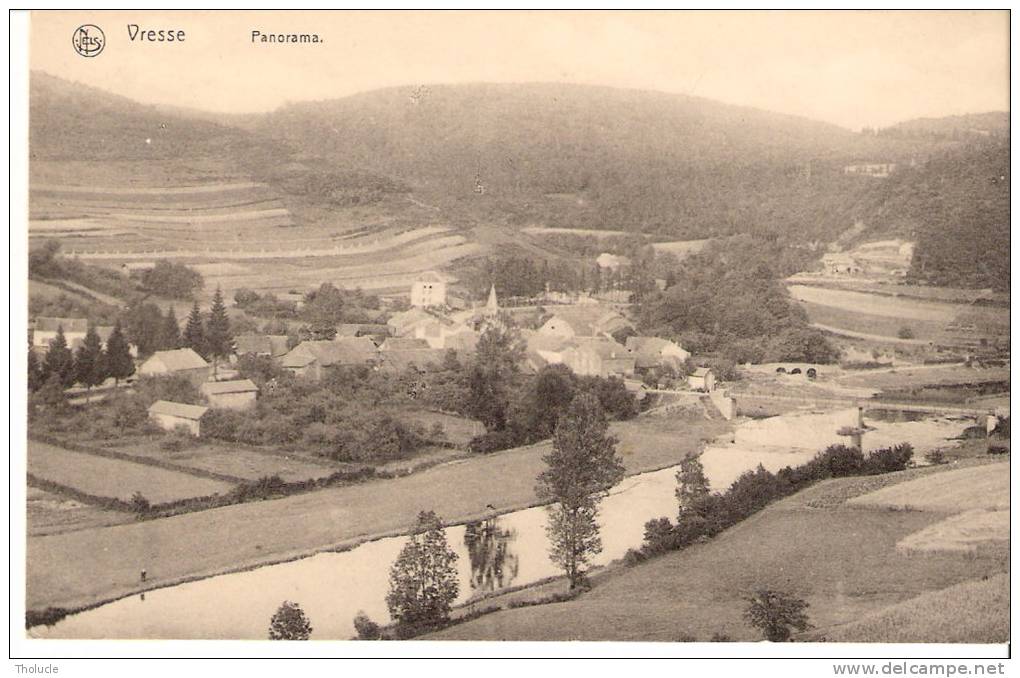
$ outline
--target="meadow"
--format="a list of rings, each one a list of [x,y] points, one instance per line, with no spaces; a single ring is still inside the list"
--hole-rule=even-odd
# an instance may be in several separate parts
[[[69,450],[30,439],[28,443],[27,472],[38,479],[70,488],[89,495],[129,501],[137,491],[152,503],[157,503],[227,492],[232,486],[224,482],[118,459],[107,458]]]

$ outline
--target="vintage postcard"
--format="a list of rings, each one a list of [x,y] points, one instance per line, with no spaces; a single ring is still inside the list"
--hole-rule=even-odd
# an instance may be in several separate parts
[[[1010,152],[1009,11],[409,11],[69,11],[28,12],[22,121],[11,140],[24,144],[24,217],[11,221],[20,269],[13,392],[25,402],[25,433],[12,438],[14,507],[25,516],[23,566],[24,627],[12,631],[37,654],[66,641],[310,640],[307,644],[262,644],[286,653],[324,641],[643,641],[674,655],[795,657],[834,644],[855,656],[966,652],[975,674],[1007,654],[1010,637]],[[432,645],[362,643],[345,648],[426,648]]]

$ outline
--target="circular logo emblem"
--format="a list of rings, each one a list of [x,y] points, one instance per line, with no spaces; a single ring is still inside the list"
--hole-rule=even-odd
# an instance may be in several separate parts
[[[76,52],[83,57],[94,57],[99,55],[103,50],[105,46],[105,36],[102,30],[97,26],[90,24],[85,24],[77,28],[74,32],[72,38],[72,44]]]

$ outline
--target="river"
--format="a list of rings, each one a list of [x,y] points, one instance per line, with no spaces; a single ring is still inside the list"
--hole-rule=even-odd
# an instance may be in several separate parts
[[[379,624],[390,621],[385,602],[390,567],[407,538],[396,536],[366,543],[348,551],[323,553],[295,561],[200,580],[134,595],[66,618],[52,626],[33,627],[28,635],[40,638],[132,639],[266,639],[270,617],[284,600],[299,603],[311,621],[316,639],[349,639],[354,633],[352,619],[361,610]],[[448,527],[447,539],[458,555],[459,603],[493,591],[532,583],[560,573],[549,560],[545,527],[546,509],[536,507],[493,517],[486,521]],[[829,429],[852,414],[847,412],[788,415],[744,423],[728,443],[710,445],[701,456],[707,477],[714,490],[723,490],[743,472],[761,464],[770,471],[807,462],[832,433],[818,436],[821,425]],[[603,502],[599,518],[603,548],[592,564],[603,565],[622,557],[629,548],[641,545],[645,521],[662,516],[676,518],[675,467],[625,478]],[[867,422],[877,430],[865,434],[865,449],[907,440],[915,444],[915,460],[920,462],[925,451],[960,433],[969,422],[941,418],[906,422]]]

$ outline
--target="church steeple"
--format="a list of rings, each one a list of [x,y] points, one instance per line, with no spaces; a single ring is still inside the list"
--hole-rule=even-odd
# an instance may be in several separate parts
[[[485,309],[486,314],[494,314],[498,313],[499,309],[497,296],[494,284],[491,287]]]

